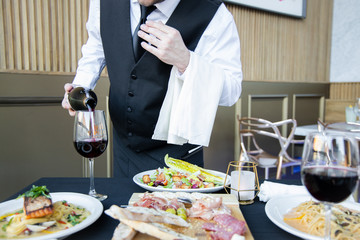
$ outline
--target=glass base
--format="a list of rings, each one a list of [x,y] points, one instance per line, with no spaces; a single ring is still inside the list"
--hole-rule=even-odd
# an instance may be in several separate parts
[[[99,200],[99,201],[103,201],[103,200],[107,199],[108,196],[103,194],[95,193],[89,193],[89,195]]]
[[[239,200],[239,204],[242,205],[248,205],[254,203],[254,200],[252,199],[250,200]]]

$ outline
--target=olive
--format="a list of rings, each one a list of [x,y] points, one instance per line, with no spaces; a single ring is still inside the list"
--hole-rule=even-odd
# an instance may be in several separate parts
[[[176,210],[172,208],[169,208],[165,211],[170,213],[176,215]]]
[[[185,220],[187,220],[187,216],[186,211],[184,208],[178,208],[177,211],[177,215],[184,219]]]

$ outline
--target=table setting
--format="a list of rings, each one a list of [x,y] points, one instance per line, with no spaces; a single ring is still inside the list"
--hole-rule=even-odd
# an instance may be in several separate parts
[[[241,213],[248,227],[248,231],[252,234],[252,239],[286,239],[301,239],[301,235],[291,231],[289,226],[284,227],[283,223],[279,224],[273,213],[267,212],[266,208],[271,209],[279,208],[278,204],[272,207],[267,204],[277,203],[282,199],[289,205],[281,204],[281,211],[286,211],[293,207],[303,200],[311,198],[305,187],[301,185],[301,181],[297,179],[285,179],[283,180],[271,180],[261,181],[260,190],[258,195],[252,204],[242,205],[236,205]],[[100,202],[97,200],[95,201],[103,207],[96,207],[97,211],[101,210],[101,213],[95,221],[77,231],[69,233],[66,239],[111,239],[118,224],[118,221],[110,217],[103,212],[115,205],[128,205],[132,200],[134,193],[143,194],[148,191],[138,185],[132,180],[125,178],[96,178],[96,182],[103,192],[107,194],[108,198]],[[55,196],[59,194],[66,194],[76,198],[77,194],[83,196],[77,199],[83,202],[84,196],[88,196],[87,191],[88,178],[41,178],[19,192],[19,194],[29,189],[32,185],[36,185],[40,186],[45,185],[54,192]],[[212,192],[217,195],[233,195],[227,193],[223,190]],[[15,199],[18,195],[17,193],[8,199]]]
[[[103,207],[102,213],[92,224],[76,232],[72,232],[66,239],[111,239],[118,222],[107,215],[103,212],[113,205],[127,205],[134,193],[145,193],[145,189],[141,188],[131,180],[124,178],[95,178],[98,187],[102,189],[102,192],[107,194],[108,198],[100,202],[97,200]],[[299,239],[294,236],[282,230],[272,223],[267,217],[264,210],[265,203],[260,201],[256,198],[253,204],[245,205],[240,205],[239,209],[244,217],[251,233],[254,239],[267,239],[267,235],[285,239]],[[55,194],[60,193],[64,193],[72,195],[76,195],[87,196],[87,186],[90,179],[86,178],[41,178],[34,182],[17,193],[9,197],[7,201],[0,203],[0,210],[2,205],[9,201],[13,201],[21,193],[28,190],[33,185],[41,186],[45,185]],[[273,180],[282,183],[300,184],[299,180]],[[213,194],[228,195],[223,189]],[[0,211],[0,216],[4,213]],[[22,207],[21,204],[16,207]]]
[[[32,183],[0,204],[0,239],[19,239],[9,233],[15,226],[23,227],[20,233],[29,239],[187,239],[315,239],[331,239],[343,236],[359,240],[360,235],[359,230],[348,233],[360,224],[360,204],[353,200],[352,194],[358,185],[359,173],[359,149],[355,139],[340,132],[329,132],[325,130],[307,135],[305,140],[301,168],[301,179],[261,180],[257,173],[257,163],[242,160],[230,162],[226,173],[205,169],[167,155],[163,157],[166,167],[141,172],[130,178],[90,178],[90,193],[85,186],[89,184],[89,178],[42,178]],[[307,209],[316,209],[318,215],[325,216],[309,224],[302,222],[302,218],[314,218],[313,213]],[[54,212],[64,212],[63,208],[70,209],[63,217],[56,217]],[[314,223],[321,224],[317,231],[310,230]],[[94,183],[95,179],[97,187],[104,195],[96,194]],[[349,223],[333,219],[352,219]],[[75,122],[91,122],[88,118]],[[45,203],[38,201],[39,197],[45,199]],[[36,189],[43,189],[41,193],[37,194]],[[78,213],[79,208],[87,213]],[[41,214],[40,216],[30,217],[34,214]],[[43,224],[50,223],[54,225],[48,226]],[[68,224],[65,228],[60,224]],[[46,200],[52,202],[46,205]],[[231,223],[231,228],[226,227]]]

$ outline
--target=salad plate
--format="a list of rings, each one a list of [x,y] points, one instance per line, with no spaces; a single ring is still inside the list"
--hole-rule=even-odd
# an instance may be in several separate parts
[[[172,188],[160,186],[150,186],[142,182],[142,178],[144,175],[148,175],[152,176],[157,171],[155,170],[148,170],[150,171],[146,171],[136,174],[133,178],[134,183],[143,188],[149,191],[157,191],[178,192],[200,192],[205,193],[216,192],[225,188],[224,187],[223,185],[213,187],[205,188],[196,188],[186,189]],[[223,178],[225,179],[226,178],[226,185],[230,185],[231,181],[229,174],[227,177],[226,176],[226,174],[218,171],[210,170],[206,170],[210,173]]]

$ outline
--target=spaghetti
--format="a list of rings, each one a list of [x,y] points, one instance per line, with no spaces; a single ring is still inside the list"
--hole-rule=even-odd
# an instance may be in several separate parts
[[[324,205],[321,203],[313,201],[307,201],[294,208],[288,213],[284,215],[284,222],[297,229],[301,231],[312,235],[319,236],[324,236],[325,222],[325,214]],[[347,240],[360,239],[360,212],[346,208],[340,205],[335,205],[332,207],[331,228],[331,239]]]
[[[39,218],[25,219],[25,213],[21,210],[0,216],[0,239],[3,238],[9,239],[10,238],[16,239],[23,238],[38,236],[57,232],[74,226],[80,223],[87,218],[90,214],[90,212],[84,208],[77,206],[66,201],[58,201],[53,204],[53,213],[44,217]],[[44,223],[49,223],[49,222],[54,224],[41,231],[37,232],[31,231],[28,226],[39,226]]]

